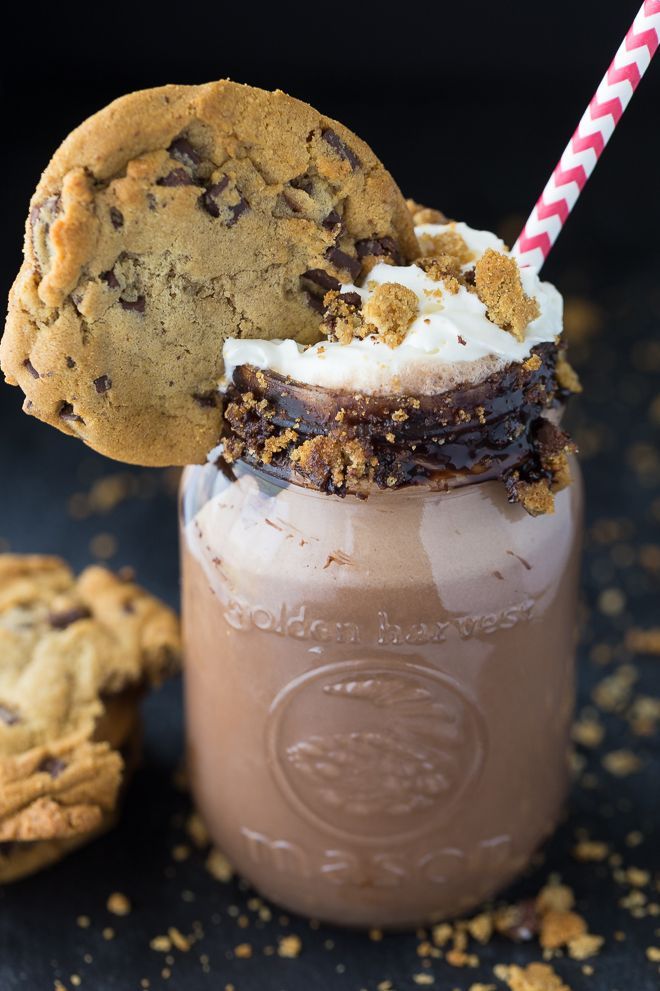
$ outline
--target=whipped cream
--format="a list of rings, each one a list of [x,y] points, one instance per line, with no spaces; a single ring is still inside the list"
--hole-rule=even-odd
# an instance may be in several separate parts
[[[541,313],[528,325],[522,342],[489,320],[485,305],[463,286],[453,295],[416,265],[396,266],[380,263],[369,274],[365,288],[345,283],[340,291],[358,293],[364,304],[376,285],[395,282],[410,288],[418,297],[419,311],[402,342],[392,349],[373,335],[347,344],[325,341],[305,347],[292,340],[228,339],[224,345],[225,381],[229,382],[235,368],[242,363],[269,370],[307,384],[379,394],[404,391],[425,394],[443,391],[461,383],[475,383],[510,363],[523,361],[537,344],[554,341],[562,330],[563,298],[552,284],[540,280],[537,272],[529,268],[521,268],[521,281],[526,293],[537,300]],[[418,237],[454,230],[462,236],[474,257],[463,269],[468,270],[489,249],[509,254],[502,240],[491,232],[474,230],[463,222],[447,224],[424,224],[414,228]]]

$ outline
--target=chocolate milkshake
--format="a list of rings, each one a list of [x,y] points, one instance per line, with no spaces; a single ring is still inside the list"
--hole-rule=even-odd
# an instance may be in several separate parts
[[[531,270],[520,271],[499,239],[414,207],[422,255],[414,265],[376,264],[359,285],[314,285],[322,304],[325,339],[306,348],[293,341],[229,340],[225,345],[224,438],[207,465],[188,468],[183,480],[181,514],[189,756],[194,794],[213,837],[244,876],[277,904],[343,925],[412,926],[464,912],[514,878],[555,825],[566,789],[568,736],[573,702],[573,663],[582,493],[569,439],[558,426],[564,399],[579,386],[560,349],[561,297]]]

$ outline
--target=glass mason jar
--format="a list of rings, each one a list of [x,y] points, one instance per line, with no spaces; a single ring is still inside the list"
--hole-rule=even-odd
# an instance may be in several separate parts
[[[508,501],[502,483],[473,478],[447,492],[415,487],[342,498],[280,481],[239,461],[233,481],[212,465],[187,468],[182,485],[183,616],[186,653],[185,679],[190,770],[194,796],[212,837],[238,870],[266,896],[288,909],[335,923],[385,927],[412,926],[465,912],[515,877],[556,823],[567,787],[567,754],[573,702],[573,670],[582,497],[578,467],[572,464],[574,482],[556,496],[554,514],[533,518]]]

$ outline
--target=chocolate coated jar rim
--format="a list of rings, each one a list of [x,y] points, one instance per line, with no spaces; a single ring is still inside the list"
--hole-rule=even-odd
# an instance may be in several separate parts
[[[556,409],[566,397],[557,384],[555,369],[559,349],[553,342],[536,345],[525,362],[511,364],[475,384],[464,385],[436,395],[371,395],[296,382],[278,373],[248,365],[237,366],[225,398],[225,450],[230,461],[240,459],[271,476],[343,496],[350,490],[363,494],[373,487],[390,488],[422,484],[438,488],[495,478],[508,479],[514,471],[531,482],[551,478],[537,449],[537,437],[547,428],[558,430],[543,415]],[[357,458],[361,471],[353,470]]]

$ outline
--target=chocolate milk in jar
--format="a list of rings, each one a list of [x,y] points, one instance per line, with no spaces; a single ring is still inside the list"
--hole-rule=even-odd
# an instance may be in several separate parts
[[[573,701],[573,667],[582,486],[573,465],[573,483],[554,496],[554,512],[534,517],[511,499],[511,489],[492,476],[494,466],[516,478],[511,459],[537,454],[545,426],[528,429],[537,382],[517,391],[517,426],[498,400],[512,385],[497,375],[479,399],[480,418],[442,437],[436,416],[430,440],[423,411],[397,427],[381,409],[357,416],[369,429],[376,462],[388,458],[375,435],[396,430],[397,463],[418,484],[369,485],[369,491],[319,491],[313,465],[257,464],[248,454],[223,471],[213,464],[187,469],[182,485],[182,535],[187,721],[191,778],[195,799],[214,839],[242,875],[279,906],[331,922],[358,926],[407,927],[465,912],[515,878],[556,823],[567,786],[567,753]],[[327,422],[326,402],[347,403],[320,390],[305,390],[305,403],[289,383],[279,393],[278,421],[284,430],[288,422]],[[269,402],[278,387],[277,376],[268,376]],[[522,453],[520,422],[531,448]]]

